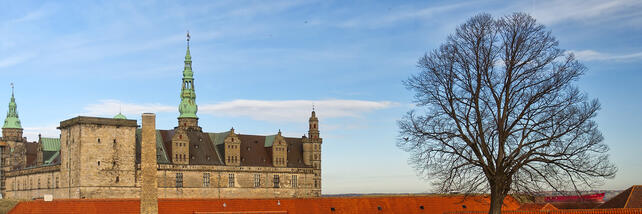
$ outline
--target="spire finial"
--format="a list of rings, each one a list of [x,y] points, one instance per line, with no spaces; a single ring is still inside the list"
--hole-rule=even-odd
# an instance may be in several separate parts
[[[14,84],[12,81],[10,84],[12,92],[12,98],[14,95]]]
[[[312,106],[312,110],[315,111],[315,106],[313,102]]]
[[[186,35],[187,45],[189,48],[189,43],[191,36],[190,38],[189,30],[188,30]]]

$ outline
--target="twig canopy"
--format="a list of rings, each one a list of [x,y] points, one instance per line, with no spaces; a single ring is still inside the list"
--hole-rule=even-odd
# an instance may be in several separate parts
[[[571,55],[558,47],[558,42],[544,26],[536,23],[535,19],[525,13],[515,13],[496,19],[487,14],[476,15],[458,27],[439,48],[428,53],[419,60],[418,65],[421,71],[404,81],[405,86],[414,93],[416,109],[409,112],[399,121],[400,135],[398,146],[412,154],[411,162],[427,178],[433,181],[438,191],[489,192],[500,201],[512,190],[522,192],[539,191],[543,189],[576,189],[598,184],[605,178],[613,177],[617,169],[608,159],[608,149],[594,119],[601,106],[596,99],[590,100],[573,84],[587,69]]]

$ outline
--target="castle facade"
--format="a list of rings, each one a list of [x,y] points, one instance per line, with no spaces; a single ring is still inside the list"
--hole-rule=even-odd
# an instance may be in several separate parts
[[[59,126],[60,138],[39,137],[38,142],[29,142],[23,136],[13,91],[0,142],[0,180],[2,196],[6,198],[29,199],[51,195],[55,198],[140,198],[142,178],[141,163],[141,151],[155,148],[157,193],[158,198],[256,198],[319,197],[321,193],[321,149],[322,139],[319,135],[318,119],[313,110],[309,119],[309,130],[306,136],[298,138],[282,136],[281,132],[267,136],[236,133],[233,128],[224,132],[204,132],[198,123],[196,97],[188,36],[188,42],[184,65],[179,108],[178,126],[168,130],[155,130],[155,145],[144,146],[142,137],[145,123],[141,129],[136,120],[128,119],[120,113],[113,118],[86,117],[81,116],[62,121]]]

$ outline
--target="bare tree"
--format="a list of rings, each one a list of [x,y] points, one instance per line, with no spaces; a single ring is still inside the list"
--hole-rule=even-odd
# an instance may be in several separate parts
[[[501,206],[506,195],[511,192],[530,192],[548,189],[559,190],[592,187],[615,175],[616,168],[608,159],[608,147],[602,143],[603,138],[593,119],[600,107],[598,100],[590,100],[573,84],[587,69],[572,56],[558,48],[558,42],[544,26],[536,23],[535,19],[525,13],[516,13],[496,19],[487,14],[476,15],[458,27],[439,48],[423,56],[417,64],[421,71],[404,82],[405,86],[415,93],[416,109],[409,112],[399,121],[400,135],[398,146],[412,154],[411,161],[421,174],[432,180],[439,191],[491,192],[491,204],[489,213],[501,213]]]

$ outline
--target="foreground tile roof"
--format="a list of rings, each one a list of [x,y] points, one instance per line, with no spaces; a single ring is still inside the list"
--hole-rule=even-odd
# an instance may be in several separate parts
[[[488,210],[489,206],[489,198],[484,196],[438,196],[423,196],[341,197],[305,198],[291,199],[159,199],[159,213],[299,213],[312,214],[323,213],[401,213],[405,214],[420,213],[443,213],[447,211]],[[45,213],[49,214],[64,213],[139,213],[140,201],[136,199],[81,199],[73,200],[55,200],[51,202],[46,202],[41,200],[22,202],[8,213]],[[520,206],[516,200],[509,196],[505,200],[504,210],[515,210]]]
[[[527,204],[523,204],[517,209],[520,210],[524,211],[531,210],[557,210],[559,209],[550,203],[525,203]]]

